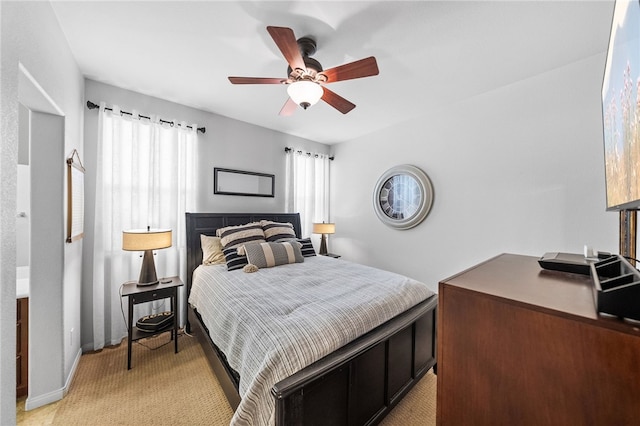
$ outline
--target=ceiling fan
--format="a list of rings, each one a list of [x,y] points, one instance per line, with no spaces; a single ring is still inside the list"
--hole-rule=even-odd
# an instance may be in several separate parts
[[[315,104],[321,99],[345,115],[357,106],[329,89],[324,84],[377,75],[379,71],[375,57],[370,57],[324,70],[318,61],[310,57],[316,50],[316,41],[308,37],[303,37],[297,40],[291,28],[268,26],[267,30],[289,64],[287,78],[233,77],[228,77],[232,84],[283,84],[288,85],[287,91],[290,97],[282,108],[279,114],[285,116],[291,115],[299,104],[304,110]]]

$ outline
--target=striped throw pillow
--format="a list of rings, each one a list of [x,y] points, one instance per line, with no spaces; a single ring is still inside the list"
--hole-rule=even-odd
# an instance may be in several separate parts
[[[265,236],[260,223],[258,222],[254,222],[248,224],[221,228],[216,231],[216,235],[220,237],[223,248],[228,248],[237,247],[247,243],[255,241],[258,242],[265,242]]]
[[[275,242],[278,240],[286,238],[296,238],[295,232],[291,223],[281,223],[265,220],[260,221],[267,242]]]
[[[234,270],[241,269],[249,263],[246,256],[238,254],[238,247],[232,247],[223,249],[223,252],[225,259],[228,271],[232,271]]]
[[[300,246],[298,242],[293,241],[280,243],[270,242],[255,244],[248,244],[238,249],[238,253],[244,253],[249,264],[255,265],[259,268],[267,268],[287,264],[304,262],[304,258],[300,250]]]
[[[302,244],[301,250],[302,256],[307,257],[316,256],[316,253],[310,238],[306,238],[302,239],[298,239],[297,241]]]
[[[307,257],[316,256],[316,253],[312,243],[310,237],[304,238],[299,239],[295,238],[286,238],[278,240],[277,242],[287,242],[296,241],[301,244],[301,252],[303,257]]]

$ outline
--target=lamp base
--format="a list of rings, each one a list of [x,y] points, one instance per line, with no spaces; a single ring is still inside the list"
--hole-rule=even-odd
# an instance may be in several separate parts
[[[152,250],[145,250],[144,254],[143,261],[137,286],[141,287],[154,285],[159,283],[157,278],[153,254]]]
[[[321,239],[321,243],[319,251],[319,255],[327,255],[327,241],[326,234],[322,234]]]
[[[138,282],[137,281],[136,286],[141,287],[151,286],[154,285],[159,284],[159,281],[157,280],[153,282]]]

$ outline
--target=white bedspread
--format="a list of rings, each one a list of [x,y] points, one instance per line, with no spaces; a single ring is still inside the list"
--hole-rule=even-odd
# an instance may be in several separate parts
[[[308,258],[302,263],[260,269],[254,273],[246,273],[241,270],[227,271],[225,265],[200,266],[195,270],[189,302],[198,310],[213,340],[226,355],[229,365],[240,373],[239,392],[242,400],[232,420],[231,425],[273,425],[275,406],[270,390],[274,384],[339,348],[434,294],[425,284],[403,276],[342,260],[317,256]]]

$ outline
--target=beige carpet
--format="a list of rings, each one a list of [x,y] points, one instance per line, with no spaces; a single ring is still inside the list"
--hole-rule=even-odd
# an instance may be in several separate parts
[[[437,377],[430,370],[403,399],[391,411],[380,424],[382,426],[430,426],[436,424],[436,393]]]
[[[55,425],[228,425],[232,412],[197,340],[185,335],[179,336],[179,354],[173,354],[173,344],[161,345],[169,341],[169,333],[154,338],[141,341],[145,345],[156,349],[152,350],[137,344],[133,345],[132,370],[126,368],[126,341],[114,348],[107,348],[99,352],[83,355],[68,393],[60,403],[53,420]],[[435,425],[436,379],[432,373],[428,373],[388,416],[381,424],[385,426]]]

